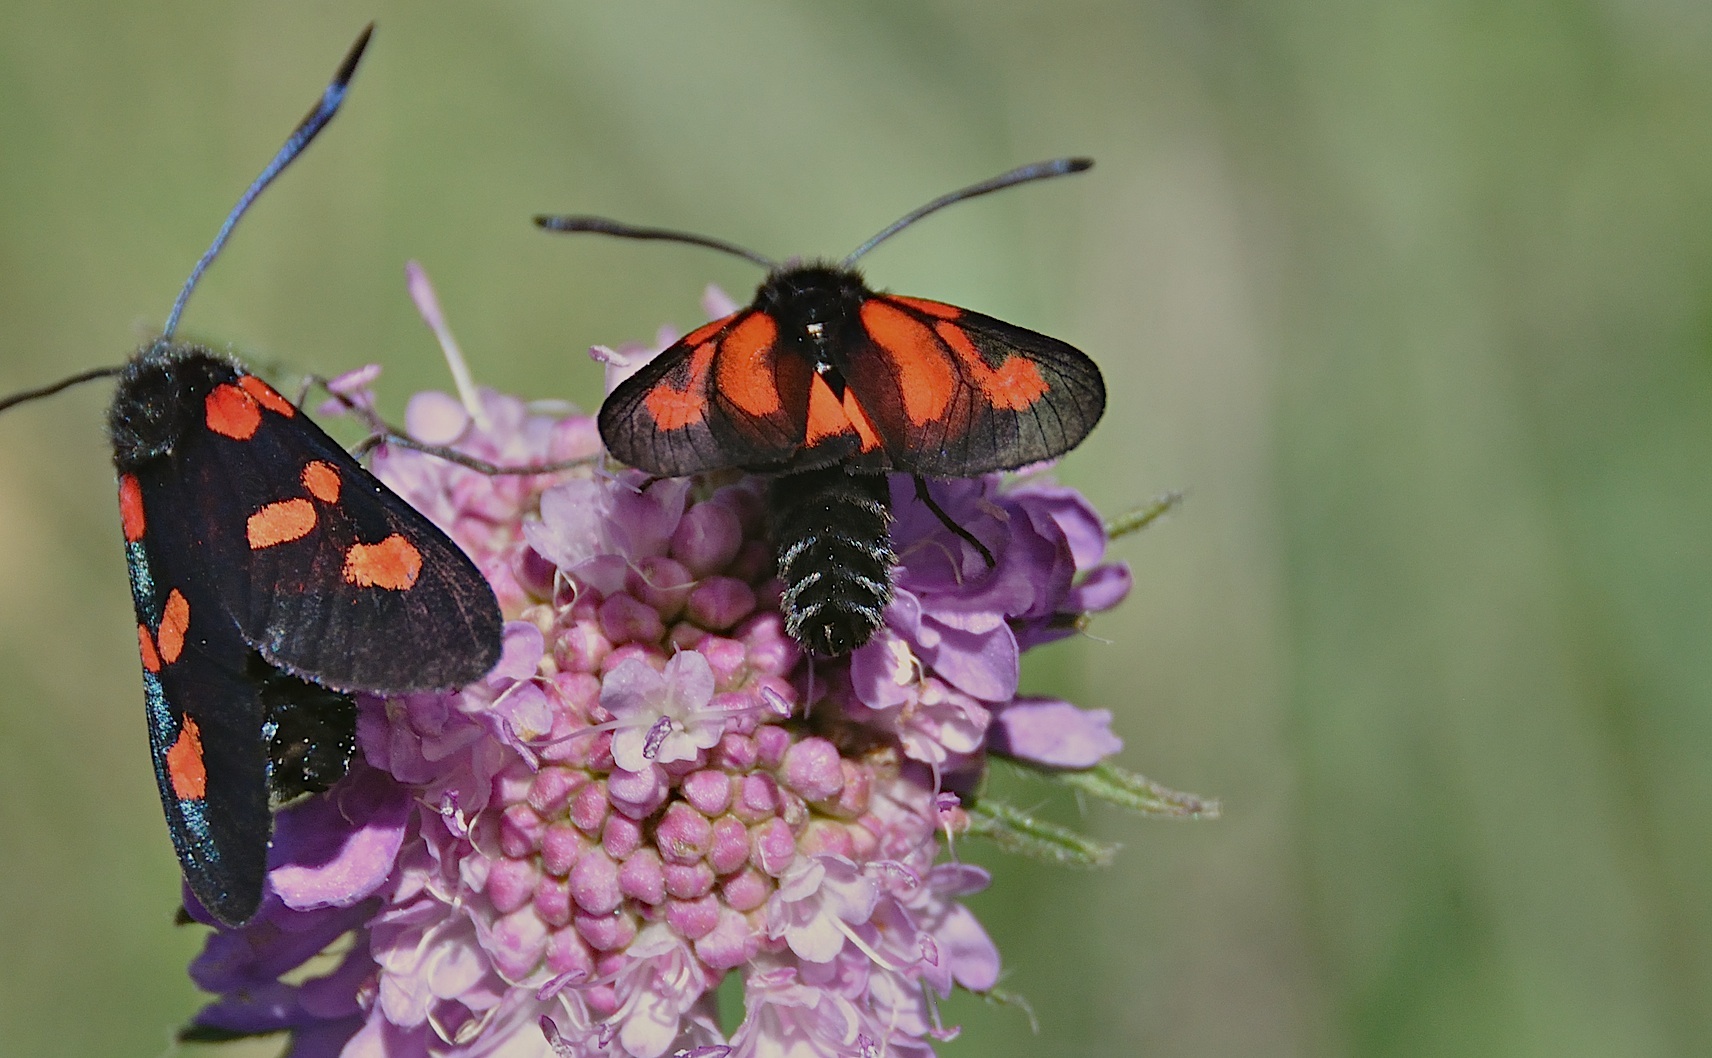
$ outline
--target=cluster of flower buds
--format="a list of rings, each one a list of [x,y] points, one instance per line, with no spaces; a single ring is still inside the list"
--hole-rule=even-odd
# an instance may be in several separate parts
[[[955,1034],[938,1020],[937,1001],[957,987],[989,993],[999,977],[999,953],[960,898],[987,886],[987,872],[957,861],[948,843],[971,830],[1052,855],[1098,860],[1105,850],[976,797],[991,755],[1080,779],[1083,789],[1141,809],[1196,815],[1211,806],[1161,790],[1102,763],[1120,748],[1106,713],[1017,694],[1021,651],[1075,633],[1087,614],[1117,605],[1131,586],[1125,566],[1104,562],[1106,527],[1078,493],[1043,482],[1007,483],[994,476],[933,485],[938,505],[987,543],[992,563],[921,504],[907,482],[894,490],[895,596],[880,633],[846,659],[808,659],[785,633],[759,482],[748,478],[659,480],[598,468],[599,439],[590,417],[486,392],[468,401],[428,392],[411,401],[407,431],[489,463],[513,465],[591,458],[587,468],[547,475],[491,475],[395,446],[376,452],[376,474],[455,537],[489,578],[511,619],[500,664],[482,682],[450,692],[360,700],[360,761],[334,790],[280,812],[263,910],[241,929],[215,931],[191,972],[218,999],[198,1014],[191,1036],[293,1032],[292,1055],[799,1056],[932,1055],[931,1041]],[[742,975],[742,1023],[722,1026],[713,994],[727,974]],[[371,373],[336,383],[344,406],[366,407]]]

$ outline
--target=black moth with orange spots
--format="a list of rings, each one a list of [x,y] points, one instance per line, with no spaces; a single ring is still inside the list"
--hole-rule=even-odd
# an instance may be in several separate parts
[[[597,419],[605,446],[618,460],[657,476],[679,476],[731,468],[774,475],[768,497],[788,632],[817,656],[840,656],[864,644],[877,631],[892,594],[889,471],[914,476],[918,498],[991,561],[990,551],[967,528],[951,523],[933,501],[924,479],[968,477],[1053,459],[1078,445],[1102,416],[1106,395],[1099,369],[1086,355],[1062,341],[950,304],[871,290],[852,265],[857,258],[907,225],[949,204],[1024,182],[1084,171],[1093,164],[1085,159],[1061,159],[1023,167],[936,199],[880,232],[841,262],[784,265],[720,240],[589,217],[537,217],[547,230],[686,242],[742,256],[770,270],[750,306],[692,331],[618,386],[604,402]]]
[[[96,371],[2,402],[0,409],[92,377],[119,375],[108,418],[118,476],[121,520],[135,610],[154,770],[172,841],[191,891],[214,918],[235,926],[252,917],[262,900],[274,805],[327,788],[343,776],[356,746],[353,692],[399,693],[457,686],[482,677],[500,657],[502,618],[493,592],[469,558],[426,518],[380,483],[294,405],[229,357],[171,338],[188,294],[256,195],[305,147],[336,112],[370,35],[364,31],[319,102],[241,199],[179,296],[161,336],[120,368]]]

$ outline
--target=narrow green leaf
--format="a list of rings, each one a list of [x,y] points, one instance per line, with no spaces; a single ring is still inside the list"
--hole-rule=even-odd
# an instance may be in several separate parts
[[[1137,774],[1106,763],[1085,770],[1052,772],[1042,770],[1039,774],[1051,781],[1071,787],[1085,794],[1144,815],[1169,818],[1216,819],[1221,815],[1221,803],[1216,799],[1173,790]]]
[[[982,799],[969,807],[970,835],[988,838],[1005,851],[1067,866],[1098,867],[1109,865],[1116,853],[1117,846],[1089,838],[1063,827],[1034,818],[1014,806],[988,799]]]
[[[1186,493],[1180,490],[1174,490],[1156,497],[1148,503],[1118,516],[1106,523],[1104,530],[1109,541],[1142,530],[1184,501]]]

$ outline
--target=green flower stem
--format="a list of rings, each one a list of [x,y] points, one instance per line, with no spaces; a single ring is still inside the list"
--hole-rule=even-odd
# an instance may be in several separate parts
[[[969,806],[970,835],[988,838],[1004,851],[1066,866],[1091,868],[1109,865],[1119,847],[1086,837],[1068,829],[1035,818],[1011,805],[984,798]]]
[[[1216,819],[1221,815],[1221,803],[1216,799],[1173,790],[1139,775],[1106,763],[1085,770],[1053,772],[1039,771],[1042,777],[1112,804],[1144,815],[1163,818]]]

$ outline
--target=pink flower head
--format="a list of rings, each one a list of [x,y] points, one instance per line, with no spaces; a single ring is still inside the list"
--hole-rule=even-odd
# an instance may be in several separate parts
[[[968,823],[964,799],[940,789],[947,776],[976,776],[990,751],[1057,767],[1086,767],[1118,749],[1106,714],[1016,695],[1019,651],[1068,631],[1082,612],[1115,604],[1129,583],[1121,567],[1104,565],[1099,521],[1076,493],[1044,485],[1007,488],[995,476],[933,485],[939,504],[990,548],[994,565],[926,512],[906,484],[896,488],[897,594],[883,630],[848,660],[809,665],[784,630],[760,479],[652,480],[633,471],[494,477],[398,447],[377,453],[375,472],[450,533],[477,560],[510,615],[501,662],[483,680],[456,690],[359,700],[359,760],[337,787],[279,813],[267,899],[246,927],[214,931],[191,973],[216,999],[199,1014],[191,1035],[292,1031],[295,1058],[523,1055],[618,1058],[927,1055],[945,1037],[934,1004],[956,986],[984,992],[998,981],[999,954],[961,898],[988,884],[984,870],[943,861],[941,841]],[[594,454],[597,434],[591,418],[469,388],[465,400],[425,393],[410,402],[410,430],[495,464],[530,464]],[[730,973],[742,975],[746,1008],[739,1024],[721,1025],[713,993]],[[365,407],[372,375],[345,380],[344,397]]]

